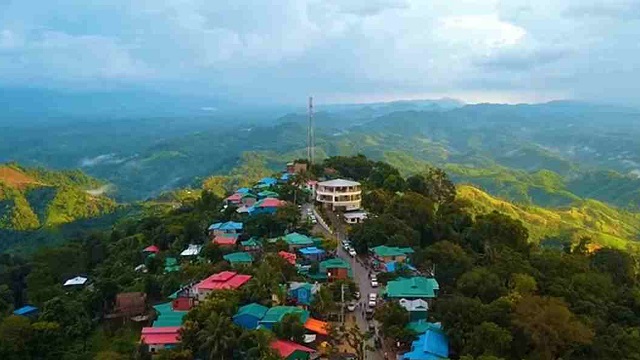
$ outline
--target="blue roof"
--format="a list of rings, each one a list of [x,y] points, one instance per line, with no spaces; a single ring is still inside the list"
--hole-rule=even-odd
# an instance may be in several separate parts
[[[209,230],[242,230],[243,228],[243,223],[239,222],[227,221],[229,222],[221,223],[216,223],[211,225],[208,229]]]
[[[27,305],[15,310],[13,313],[15,315],[28,315],[38,311],[38,308],[35,307],[30,305]]]
[[[449,354],[448,340],[446,336],[442,331],[434,329],[429,329],[415,341],[412,344],[412,351],[403,355],[403,359],[408,360],[436,360],[448,358]]]
[[[242,187],[244,188],[238,188],[240,189],[236,190],[236,193],[246,194],[251,192],[252,191],[248,188]]]
[[[305,255],[310,255],[321,254],[325,253],[325,251],[316,247],[307,247],[297,250],[301,253]]]
[[[277,179],[270,177],[266,177],[261,179],[260,179],[258,183],[260,184],[269,185],[273,185],[277,183]]]
[[[284,181],[288,181],[290,177],[290,174],[286,173],[282,175],[280,179]]]
[[[398,268],[398,264],[396,261],[393,261],[385,263],[385,267],[387,272],[393,272],[397,270]],[[406,263],[402,263],[401,266],[403,266],[413,271],[414,271],[417,269],[411,265]]]

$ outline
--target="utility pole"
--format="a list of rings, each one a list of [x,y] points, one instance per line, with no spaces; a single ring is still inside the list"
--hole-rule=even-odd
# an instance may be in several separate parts
[[[341,321],[344,325],[345,320],[344,309],[344,301],[345,303],[344,295],[345,289],[345,285],[344,282],[341,286]]]
[[[307,157],[310,165],[313,165],[315,160],[315,136],[313,118],[313,99],[310,95],[308,105],[308,118],[307,141]]]

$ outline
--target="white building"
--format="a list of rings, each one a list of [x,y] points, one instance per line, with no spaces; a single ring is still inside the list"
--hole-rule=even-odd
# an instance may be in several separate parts
[[[342,179],[338,179],[334,180],[326,181],[317,184],[316,193],[316,201],[321,203],[333,210],[351,211],[360,209],[362,192],[360,183]]]
[[[367,212],[359,210],[355,211],[346,212],[342,215],[347,223],[352,224],[360,223],[367,219]]]

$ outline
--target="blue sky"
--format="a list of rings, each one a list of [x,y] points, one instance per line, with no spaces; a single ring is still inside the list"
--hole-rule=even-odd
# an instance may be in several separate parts
[[[443,0],[324,0],[233,1],[189,0],[56,0],[0,0],[0,86],[41,88],[79,92],[100,90],[145,89],[169,93],[192,94],[265,102],[298,102],[309,94],[328,102],[375,101],[414,98],[456,97],[471,102],[532,102],[566,98],[637,104],[640,87],[640,1],[620,0],[597,1],[587,0],[487,1]]]

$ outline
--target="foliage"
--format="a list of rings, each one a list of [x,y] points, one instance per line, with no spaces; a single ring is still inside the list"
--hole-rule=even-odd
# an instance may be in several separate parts
[[[299,316],[301,315],[294,313],[284,315],[281,321],[273,325],[273,331],[276,336],[280,339],[288,340],[293,342],[302,343],[304,339],[305,329]]]

